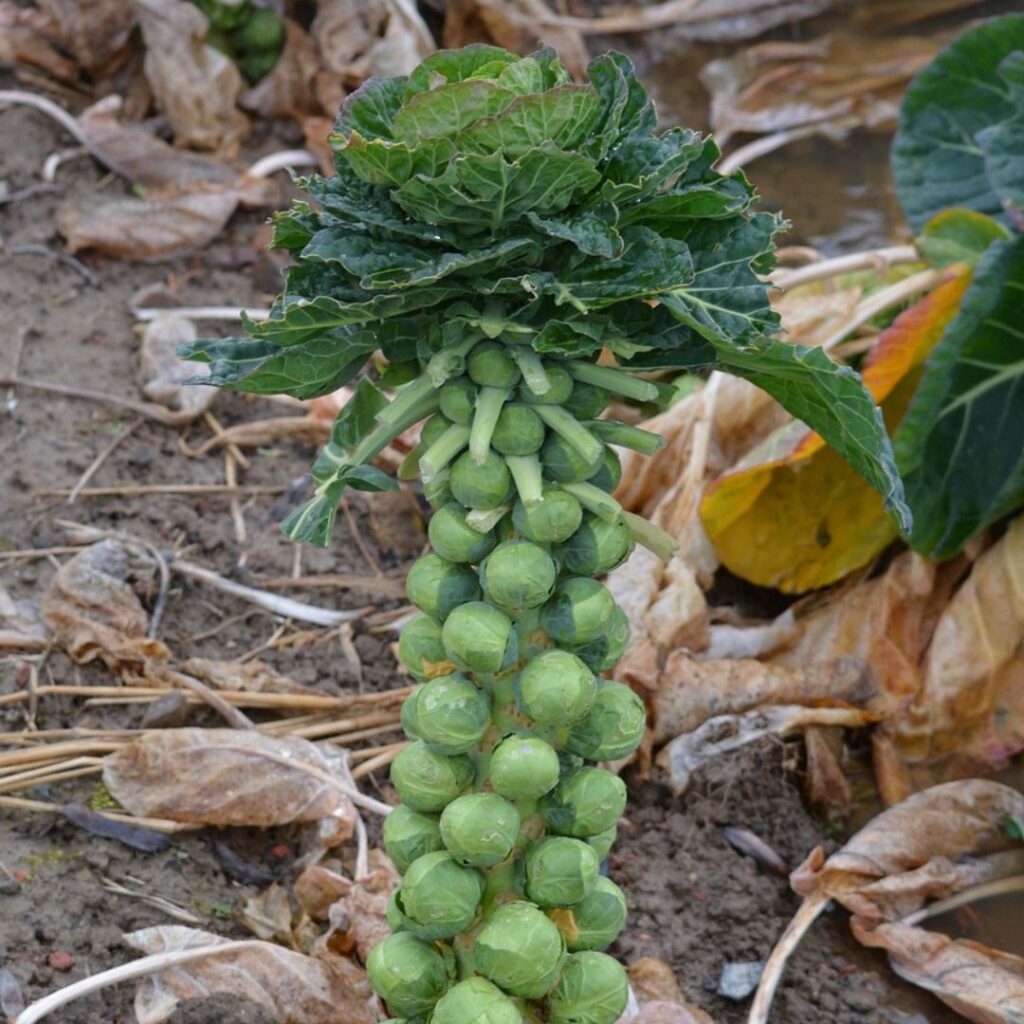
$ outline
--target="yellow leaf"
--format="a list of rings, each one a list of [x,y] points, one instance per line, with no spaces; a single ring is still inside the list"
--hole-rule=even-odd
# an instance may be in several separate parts
[[[700,509],[702,523],[722,562],[731,572],[755,583],[793,593],[828,585],[867,563],[897,536],[878,494],[817,435],[796,420],[777,430],[736,466],[708,485]],[[918,381],[923,363],[957,309],[971,276],[968,268],[958,268],[956,274],[906,310],[880,336],[863,367],[864,383],[881,406],[890,431],[901,420]]]

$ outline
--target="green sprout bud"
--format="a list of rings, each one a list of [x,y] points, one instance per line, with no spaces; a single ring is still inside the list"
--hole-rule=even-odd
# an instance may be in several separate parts
[[[468,377],[460,377],[447,383],[440,389],[439,396],[440,411],[449,420],[454,423],[467,426],[472,422],[477,395],[477,388]]]
[[[452,425],[452,421],[440,413],[435,413],[425,420],[420,432],[420,440],[422,444],[428,447],[434,444]]]
[[[528,999],[538,999],[549,992],[557,980],[566,956],[565,941],[557,926],[537,907],[529,903],[517,901],[501,905],[491,915],[478,934],[474,948],[475,968],[509,994]]]
[[[586,577],[571,577],[559,583],[551,597],[542,610],[540,622],[543,627],[557,644],[571,647],[589,643],[602,635],[606,630],[612,618],[616,604],[610,593],[599,581]]]
[[[467,371],[472,381],[481,387],[510,388],[518,384],[520,377],[519,367],[506,346],[498,342],[483,342],[472,349],[467,362]]]
[[[595,515],[588,514],[577,531],[566,541],[557,547],[555,553],[564,571],[578,575],[593,576],[607,573],[624,562],[633,551],[635,541],[631,530],[624,521],[610,522]]]
[[[620,659],[628,646],[630,635],[629,618],[620,606],[616,604],[605,632],[598,638],[584,645],[574,647],[573,652],[597,674],[612,669]]]
[[[408,920],[401,909],[399,902],[400,889],[395,889],[391,893],[388,899],[385,912],[386,921],[392,933],[397,933],[409,931],[409,924]]]
[[[626,787],[622,779],[610,772],[596,767],[582,767],[563,775],[555,789],[541,799],[540,811],[545,822],[552,831],[560,835],[584,838],[595,835],[615,826],[624,811],[626,802]]]
[[[617,839],[617,825],[612,827],[593,836],[587,837],[586,841],[594,850],[598,857],[599,861],[604,861]]]
[[[450,471],[447,467],[434,475],[429,481],[423,482],[423,490],[424,498],[433,509],[438,510],[453,500],[450,485]]]
[[[549,649],[536,654],[520,673],[518,681],[518,702],[522,710],[541,726],[556,727],[572,724],[587,715],[595,699],[596,683],[593,674],[579,658],[569,652],[558,649]]]
[[[539,544],[555,544],[566,540],[580,527],[583,513],[579,501],[566,491],[550,485],[544,487],[542,499],[538,504],[528,508],[519,500],[514,507],[512,517],[513,527],[526,539]]]
[[[426,813],[438,813],[469,786],[474,776],[473,762],[465,755],[447,756],[430,749],[425,742],[417,740],[401,750],[392,763],[390,777],[402,801],[414,810]]]
[[[399,872],[404,874],[412,862],[425,854],[441,850],[445,847],[441,837],[439,820],[436,816],[420,813],[405,805],[398,805],[384,820],[382,835],[385,851]]]
[[[599,453],[594,460],[586,459],[578,450],[561,436],[551,431],[546,438],[541,448],[540,455],[546,477],[562,483],[573,483],[585,481],[596,473],[602,464],[602,457]]]
[[[513,1001],[503,994],[493,983],[482,977],[471,977],[452,986],[438,1002],[430,1018],[430,1024],[523,1024],[523,1016]]]
[[[452,501],[440,509],[432,516],[428,525],[428,535],[432,549],[443,558],[456,563],[479,563],[493,548],[496,542],[496,538],[493,533],[480,533],[466,522],[466,510],[459,503]]]
[[[557,752],[545,741],[537,737],[513,736],[501,742],[492,752],[489,768],[489,780],[496,793],[511,800],[531,800],[536,799],[548,792],[557,784],[560,770]]]
[[[530,455],[540,450],[545,437],[545,427],[543,422],[534,410],[522,404],[506,403],[500,413],[491,440],[491,446],[502,455]]]
[[[467,508],[479,510],[493,509],[505,503],[512,494],[513,485],[511,475],[503,458],[492,451],[488,453],[483,463],[476,463],[469,452],[464,452],[451,468],[450,487],[454,498]]]
[[[454,859],[463,865],[484,868],[492,867],[507,859],[512,851],[520,830],[520,816],[515,806],[495,793],[473,793],[458,798],[446,807],[440,818],[440,831],[445,846]]]
[[[442,632],[444,646],[447,656],[462,669],[482,674],[492,674],[497,672],[513,657],[517,644],[517,635],[508,616],[493,605],[475,601],[462,605],[453,611],[446,620]]]
[[[527,404],[540,405],[547,404],[564,406],[569,400],[574,387],[574,381],[569,372],[561,365],[551,362],[543,362],[544,370],[550,385],[549,389],[542,395],[536,395],[525,386],[520,386],[518,393],[518,400]]]
[[[427,615],[421,614],[409,621],[403,628],[400,635],[398,646],[399,659],[410,674],[419,679],[425,679],[440,675],[447,674],[451,671],[442,639],[442,625]]]
[[[599,686],[595,700],[586,718],[574,726],[566,744],[568,750],[589,760],[602,761],[618,759],[632,754],[642,741],[646,727],[646,709],[640,697],[627,686],[616,682],[605,682]]]
[[[628,999],[628,980],[624,968],[612,957],[600,952],[587,951],[568,955],[560,980],[549,998],[548,1007],[550,1024],[615,1024],[625,1009]]]
[[[608,404],[611,398],[611,393],[605,389],[586,382],[577,380],[574,384],[571,395],[563,404],[564,408],[571,413],[579,420],[596,419]]]
[[[627,903],[621,890],[611,879],[601,876],[584,899],[571,908],[575,933],[567,941],[568,949],[573,952],[584,950],[601,950],[610,945],[619,935],[627,920]]]
[[[465,754],[479,744],[490,724],[490,701],[486,693],[480,690],[467,678],[457,674],[434,679],[422,686],[415,694],[415,715],[413,721],[417,730],[416,735],[438,753],[449,755]]]
[[[480,579],[488,599],[500,606],[515,610],[537,607],[547,601],[553,591],[558,569],[549,554],[540,547],[528,541],[507,541],[497,546],[480,566]]]
[[[606,492],[610,494],[615,491],[621,480],[622,471],[619,457],[615,451],[606,446],[599,465],[592,475],[588,477],[588,481]]]
[[[410,569],[406,581],[406,592],[411,602],[424,613],[442,622],[458,605],[479,599],[481,595],[478,577],[475,572],[464,566],[451,562],[436,554],[430,553],[417,560]]]
[[[366,962],[367,975],[373,989],[392,1011],[413,1018],[427,1015],[448,987],[448,973],[443,956],[435,946],[407,933],[398,933],[388,937],[373,947]]]
[[[400,711],[400,723],[405,734],[412,739],[420,739],[420,732],[418,723],[416,706],[420,692],[423,690],[424,684],[420,684],[415,686],[403,702]]]
[[[534,844],[525,857],[526,893],[530,900],[542,907],[548,908],[573,906],[583,900],[595,883],[598,876],[599,861],[594,850],[581,840],[557,836],[544,839]]]
[[[423,929],[433,938],[450,938],[468,929],[475,919],[484,885],[483,876],[476,870],[459,865],[448,853],[439,851],[425,854],[412,863],[406,872],[400,891],[399,906],[409,921]]]

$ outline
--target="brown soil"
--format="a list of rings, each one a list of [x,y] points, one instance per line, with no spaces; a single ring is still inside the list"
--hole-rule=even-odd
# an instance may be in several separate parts
[[[799,748],[768,745],[717,763],[686,798],[675,799],[656,782],[633,784],[629,827],[610,860],[610,873],[626,888],[633,912],[619,949],[624,956],[658,955],[671,962],[687,995],[723,1024],[745,1020],[747,1010],[714,994],[724,963],[764,959],[798,903],[786,884],[728,846],[719,827],[727,824],[751,828],[794,866],[825,837],[825,827],[805,810],[791,770]],[[214,931],[243,936],[236,909],[254,887],[232,877],[214,846],[221,841],[248,862],[287,882],[292,858],[274,856],[276,844],[297,845],[294,833],[237,830],[178,838],[167,852],[144,855],[46,816],[0,811],[0,955],[29,1000],[130,958],[120,933],[169,921],[164,911],[102,889],[103,878],[178,902]],[[35,492],[72,485],[129,415],[108,406],[17,388],[0,414],[0,551],[62,545],[58,518],[123,529],[164,548],[184,541],[193,560],[245,581],[292,571],[293,549],[277,528],[285,502],[257,497],[244,507],[249,540],[239,546],[222,499],[177,496],[81,499],[73,506]],[[0,301],[6,318],[0,355],[7,366],[24,331],[19,374],[138,399],[129,297],[139,286],[169,282],[182,304],[255,303],[252,241],[261,218],[240,214],[219,242],[198,256],[149,267],[86,257],[102,284],[88,288],[74,271],[36,256],[0,256]],[[790,1024],[934,1024],[955,1020],[937,1002],[897,982],[882,959],[863,953],[849,937],[842,913],[819,923],[793,962],[772,1019]],[[173,580],[161,635],[180,656],[235,657],[268,641],[279,625],[270,616],[195,583]],[[180,453],[174,431],[145,421],[109,458],[91,484],[223,482],[220,457],[191,461]],[[395,686],[397,673],[385,643],[356,626],[355,645],[364,667],[361,681],[336,644],[265,652],[264,659],[301,682],[334,691]],[[32,184],[46,155],[69,144],[58,129],[36,112],[17,109],[0,113],[0,150],[7,155],[3,172],[12,191]],[[419,525],[407,510],[396,529],[373,524],[363,496],[350,498],[364,539],[385,571],[400,573],[420,545]],[[0,233],[6,242],[62,246],[53,226],[59,197],[45,194],[0,208]],[[138,724],[142,709],[87,708],[78,700],[49,698],[41,700],[36,722],[40,728]],[[247,484],[287,484],[306,473],[312,452],[284,441],[253,454]],[[133,1022],[131,985],[79,1001],[50,1019],[67,1024]],[[0,583],[16,598],[38,603],[56,567],[54,558],[0,562]],[[330,551],[303,550],[303,570],[372,572],[342,516]],[[176,1023],[266,1024],[257,1008],[219,999],[184,1004],[173,1017]],[[217,399],[216,414],[225,425],[280,413],[280,406],[226,394]],[[46,681],[110,684],[110,674],[91,666],[77,667],[57,652],[46,661]],[[105,172],[86,159],[59,172],[67,193],[95,194]],[[317,591],[302,596],[323,606],[382,606],[379,599],[356,591]],[[89,797],[91,782],[31,790],[25,796],[58,802]],[[0,694],[25,685],[17,658],[0,661]],[[22,709],[0,711],[0,732],[25,728]],[[248,611],[214,639],[196,642],[191,637]],[[54,952],[69,952],[76,959],[70,970],[58,971],[48,961]],[[116,181],[102,186],[104,196],[127,191]],[[215,718],[196,712],[194,724],[214,724]]]

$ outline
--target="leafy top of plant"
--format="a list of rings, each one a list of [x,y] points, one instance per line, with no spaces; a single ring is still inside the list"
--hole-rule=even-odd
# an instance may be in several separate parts
[[[657,134],[654,107],[625,56],[611,52],[592,61],[586,83],[574,83],[549,48],[522,58],[490,45],[434,53],[408,76],[370,80],[344,102],[331,139],[337,174],[302,181],[311,199],[276,217],[274,244],[296,258],[266,322],[245,324],[252,337],[199,340],[182,354],[212,364],[207,382],[234,389],[309,398],[331,392],[354,378],[378,348],[394,366],[393,379],[414,380],[429,372],[438,384],[437,362],[486,336],[521,343],[548,357],[593,360],[608,350],[628,369],[721,368],[753,380],[816,429],[882,493],[905,527],[910,523],[878,410],[854,373],[831,362],[824,353],[772,340],[778,325],[760,275],[771,268],[779,217],[751,210],[756,195],[742,173],[723,175],[713,169],[719,153],[713,141],[677,127]],[[330,528],[327,509],[345,485],[377,489],[388,485],[386,477],[351,457],[388,400],[368,381],[358,392],[359,409],[343,410],[332,442],[314,469],[320,509],[291,526],[293,535],[323,543]]]

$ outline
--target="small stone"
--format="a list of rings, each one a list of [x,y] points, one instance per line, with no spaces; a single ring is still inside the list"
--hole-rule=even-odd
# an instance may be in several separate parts
[[[21,890],[21,886],[19,882],[13,878],[0,878],[0,895],[5,896],[17,895]]]
[[[732,962],[724,965],[720,977],[717,991],[718,995],[736,1002],[740,1002],[748,998],[756,989],[761,977],[764,967],[764,961],[752,961],[750,962]]]
[[[74,955],[65,951],[53,951],[48,956],[48,964],[52,969],[60,971],[68,971],[74,966],[76,961]]]
[[[181,691],[176,689],[170,691],[148,705],[142,720],[142,728],[175,728],[183,726],[189,717],[190,709],[187,699]]]

